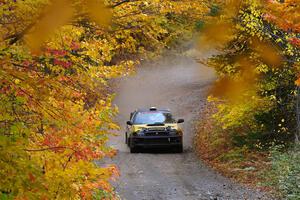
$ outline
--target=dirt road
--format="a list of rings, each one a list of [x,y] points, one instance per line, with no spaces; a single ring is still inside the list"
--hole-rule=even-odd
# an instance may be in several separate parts
[[[111,139],[111,145],[115,147],[119,152],[117,156],[108,162],[116,163],[120,169],[121,175],[120,179],[114,184],[118,193],[122,199],[133,200],[158,200],[162,199],[171,200],[185,200],[228,199],[232,200],[245,199],[268,199],[259,192],[247,189],[236,184],[218,174],[204,165],[195,155],[192,150],[193,126],[193,119],[198,117],[207,95],[206,91],[211,84],[215,77],[212,70],[197,63],[191,58],[183,56],[166,56],[168,57],[152,64],[148,64],[139,68],[136,75],[121,81],[116,97],[115,104],[119,107],[120,113],[117,120],[123,128],[125,128],[125,124],[129,117],[129,113],[137,108],[156,106],[160,108],[170,108],[174,113],[176,117],[185,119],[184,130],[184,152],[181,154],[175,154],[164,152],[148,152],[136,154],[130,154],[128,149],[124,142],[124,130],[120,130],[120,135]]]

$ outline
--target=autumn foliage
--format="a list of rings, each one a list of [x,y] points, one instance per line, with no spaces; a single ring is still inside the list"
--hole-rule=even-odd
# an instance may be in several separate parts
[[[299,142],[299,129],[297,122],[296,106],[299,99],[299,66],[300,60],[299,9],[300,1],[296,0],[276,1],[252,0],[242,1],[237,0],[233,1],[212,1],[213,5],[218,8],[217,13],[207,22],[200,36],[199,43],[200,49],[204,47],[217,49],[217,53],[205,62],[216,70],[218,77],[210,92],[209,105],[201,123],[199,127],[199,133],[196,138],[200,155],[210,164],[217,168],[230,177],[234,177],[243,182],[250,183],[257,182],[259,174],[264,169],[270,170],[270,163],[268,163],[269,148],[278,145],[289,146]],[[296,192],[290,196],[298,196]],[[294,188],[290,185],[285,187]]]
[[[299,48],[296,41],[299,37],[297,19],[298,13],[294,11],[299,7],[295,6],[295,1],[287,1],[283,3],[275,1],[254,1],[230,1],[229,3],[217,2],[220,7],[219,15],[212,18],[215,23],[209,24],[200,37],[200,44],[211,44],[222,53],[214,56],[208,60],[207,64],[215,68],[219,76],[214,87],[212,88],[211,95],[220,99],[226,100],[228,102],[218,105],[220,112],[216,115],[224,128],[236,128],[242,126],[256,133],[258,142],[260,137],[267,142],[271,142],[290,141],[295,135],[296,120],[295,113],[295,101],[297,78],[299,71]],[[221,33],[218,39],[208,40],[207,38],[215,37],[212,33],[218,33],[225,29],[230,29]],[[286,18],[280,16],[282,9],[290,11]],[[290,23],[289,30],[280,21],[285,20]],[[266,16],[273,16],[271,19]],[[283,129],[282,121],[285,125]],[[261,132],[261,136],[257,133]]]
[[[1,198],[16,199],[114,199],[118,198],[110,184],[118,175],[117,166],[98,166],[92,161],[115,155],[115,151],[106,145],[107,137],[119,127],[113,120],[118,110],[112,103],[113,97],[110,86],[112,79],[130,74],[141,58],[151,58],[156,56],[166,47],[172,46],[179,37],[191,36],[195,21],[201,19],[208,9],[202,1],[194,0],[173,1],[165,0],[138,1],[94,0],[32,0],[18,1],[5,0],[0,2],[0,114],[0,192]]]

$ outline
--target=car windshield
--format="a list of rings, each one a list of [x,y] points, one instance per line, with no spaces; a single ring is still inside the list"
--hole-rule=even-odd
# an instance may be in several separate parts
[[[159,124],[164,123],[162,124],[169,123],[175,123],[175,121],[172,116],[171,113],[163,112],[139,112],[134,116],[133,123],[136,124]]]

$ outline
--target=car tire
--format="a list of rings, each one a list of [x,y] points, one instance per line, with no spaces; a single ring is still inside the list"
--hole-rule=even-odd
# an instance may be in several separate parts
[[[130,153],[138,153],[138,148],[136,147],[130,147]]]
[[[130,147],[130,143],[131,143],[130,137],[127,137],[127,146]]]
[[[182,144],[180,145],[177,147],[176,146],[175,152],[178,153],[182,153],[183,151],[183,145]]]

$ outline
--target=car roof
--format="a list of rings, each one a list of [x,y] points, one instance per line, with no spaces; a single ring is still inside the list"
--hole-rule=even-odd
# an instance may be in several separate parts
[[[152,110],[149,108],[140,108],[135,111],[137,112],[165,112],[170,113],[172,112],[168,109],[160,109]]]

